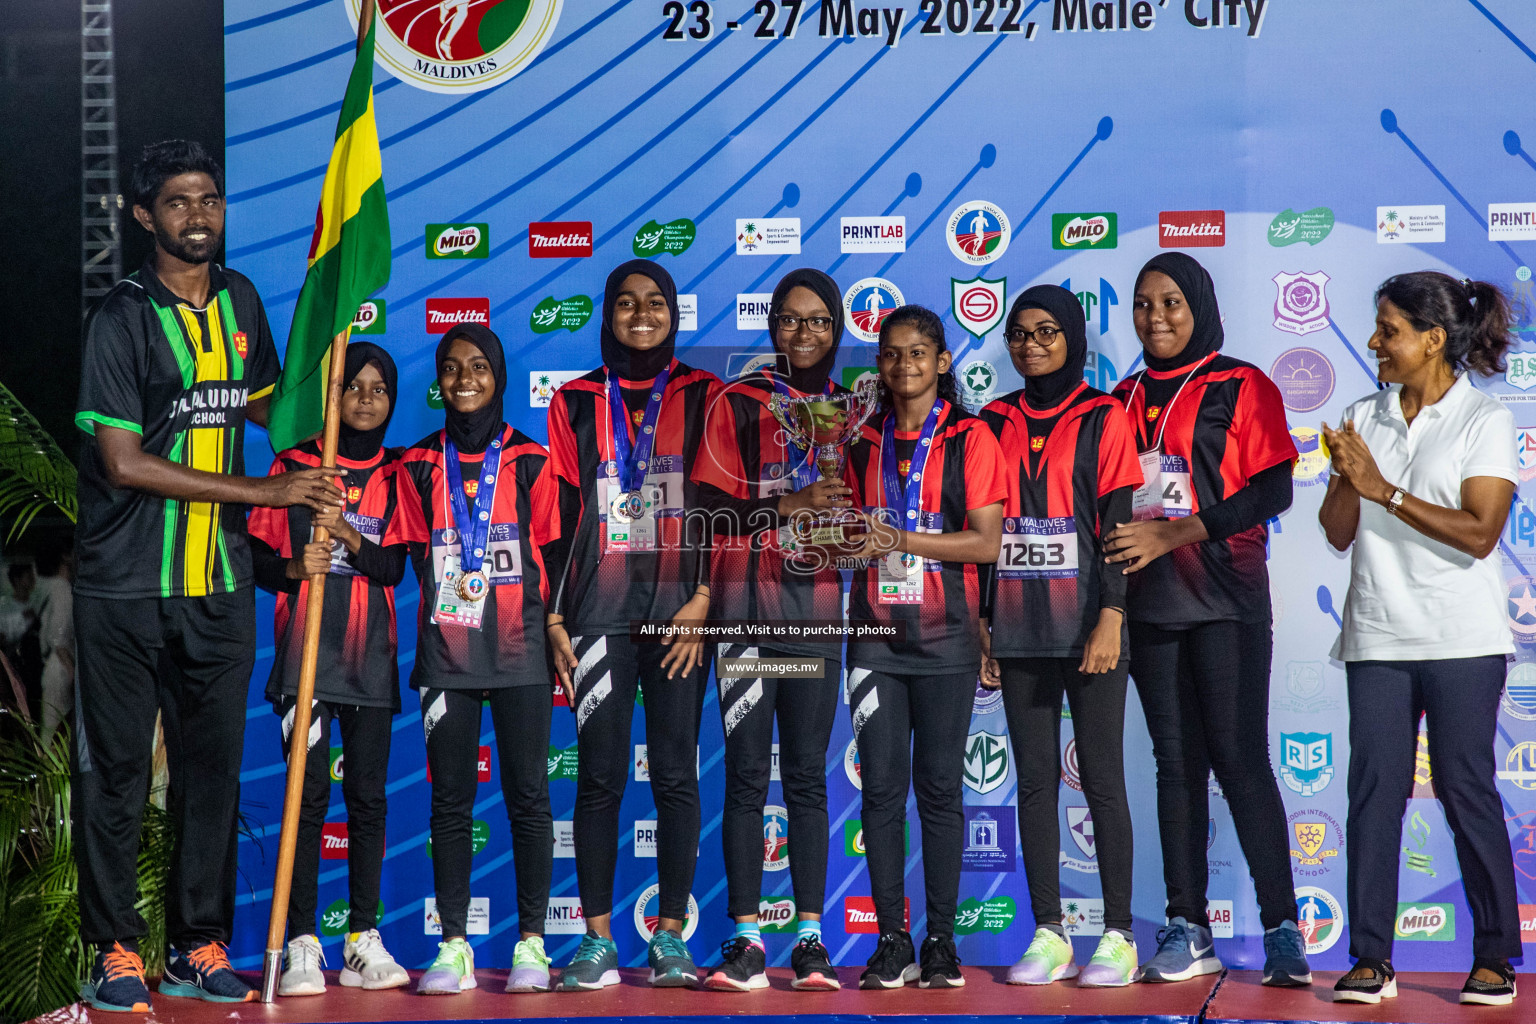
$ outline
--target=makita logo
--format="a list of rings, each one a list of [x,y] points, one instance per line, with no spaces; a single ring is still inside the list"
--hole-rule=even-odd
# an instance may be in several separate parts
[[[852,933],[878,934],[879,930],[878,917],[871,897],[846,897],[844,901],[845,921],[845,932]],[[910,899],[904,899],[904,929],[910,929]]]
[[[1159,245],[1163,248],[1206,247],[1219,247],[1225,245],[1225,211],[1165,211],[1160,213]]]
[[[426,332],[433,334],[444,334],[453,326],[460,323],[474,323],[489,326],[489,298],[428,298],[426,302]]]
[[[533,258],[553,258],[590,257],[593,253],[593,232],[591,222],[530,222],[528,236],[529,256]]]
[[[349,846],[348,827],[346,823],[330,822],[324,824],[322,828],[321,845],[321,859],[347,859]]]

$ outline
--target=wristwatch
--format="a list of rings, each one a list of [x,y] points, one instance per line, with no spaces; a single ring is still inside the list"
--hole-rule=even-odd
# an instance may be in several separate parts
[[[1406,491],[1400,487],[1396,487],[1386,503],[1385,507],[1389,514],[1398,515],[1402,504],[1408,495]]]

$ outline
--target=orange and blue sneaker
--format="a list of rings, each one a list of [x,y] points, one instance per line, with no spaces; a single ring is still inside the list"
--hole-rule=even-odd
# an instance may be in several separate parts
[[[258,993],[233,971],[223,942],[209,942],[185,952],[173,946],[169,949],[167,965],[157,991],[164,995],[193,998],[219,1003],[240,1003],[254,1001]]]
[[[81,999],[96,1010],[119,1012],[150,1012],[150,995],[144,980],[144,965],[137,951],[117,941],[108,946],[104,945],[98,949],[88,980],[80,985]]]

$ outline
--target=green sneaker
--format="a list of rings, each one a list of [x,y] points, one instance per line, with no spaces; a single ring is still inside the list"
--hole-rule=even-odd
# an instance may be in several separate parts
[[[593,991],[620,984],[618,955],[616,945],[612,939],[599,936],[590,930],[584,937],[569,965],[562,970],[559,986],[560,991]]]
[[[1135,942],[1119,932],[1111,930],[1106,932],[1101,939],[1090,962],[1082,971],[1078,979],[1078,987],[1125,987],[1140,979],[1139,961]]]
[[[649,980],[652,987],[698,987],[700,983],[696,966],[685,942],[677,932],[659,929],[649,944],[647,955],[651,970]]]
[[[1036,929],[1033,940],[1021,959],[1008,971],[1006,982],[1012,985],[1045,985],[1060,980],[1074,977],[1078,974],[1071,943],[1061,935],[1048,928],[1041,927]]]
[[[518,942],[514,949],[513,964],[505,990],[510,993],[544,992],[550,989],[550,958],[546,953],[542,936],[535,935]]]
[[[473,949],[464,938],[455,938],[439,944],[439,953],[434,961],[418,982],[417,993],[425,995],[447,995],[478,987],[475,976]]]

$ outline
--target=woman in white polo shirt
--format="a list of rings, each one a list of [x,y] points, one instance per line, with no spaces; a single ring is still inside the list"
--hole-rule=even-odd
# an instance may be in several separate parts
[[[1348,847],[1348,916],[1355,967],[1336,984],[1334,1000],[1373,1003],[1397,994],[1391,956],[1396,908],[1401,821],[1411,792],[1419,718],[1425,714],[1436,792],[1450,825],[1475,930],[1474,965],[1459,1001],[1502,1006],[1514,1000],[1515,976],[1508,959],[1522,954],[1512,856],[1495,779],[1493,741],[1508,655],[1515,651],[1505,613],[1506,588],[1496,551],[1517,481],[1514,417],[1500,402],[1474,389],[1469,375],[1500,372],[1510,340],[1510,309],[1496,286],[1421,271],[1392,277],[1378,287],[1376,329],[1370,341],[1383,389],[1349,406],[1339,431],[1322,425],[1334,469],[1319,517],[1329,542],[1340,551],[1354,544],[1341,636],[1331,654],[1346,663],[1350,712]]]

